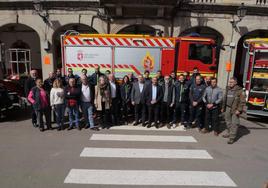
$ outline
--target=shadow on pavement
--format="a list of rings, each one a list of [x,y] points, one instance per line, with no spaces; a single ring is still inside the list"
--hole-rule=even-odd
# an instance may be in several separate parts
[[[237,141],[242,138],[242,137],[247,135],[250,134],[250,130],[246,127],[242,125],[240,125],[238,129],[236,140]]]
[[[267,128],[268,128],[267,125],[263,125],[268,123],[268,117],[256,116],[248,116],[244,119],[248,119],[247,120],[255,123],[262,127]],[[262,124],[263,123],[265,124]]]

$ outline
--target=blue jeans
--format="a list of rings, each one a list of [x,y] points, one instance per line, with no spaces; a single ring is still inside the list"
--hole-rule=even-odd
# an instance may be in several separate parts
[[[81,102],[81,108],[86,122],[86,126],[90,128],[93,128],[94,127],[93,112],[93,107],[91,103],[89,102]]]
[[[74,123],[76,127],[79,128],[79,110],[78,105],[72,107],[68,106],[68,108],[69,122],[69,126],[70,128],[74,126],[73,125]],[[73,115],[75,119],[73,121]]]
[[[64,121],[65,105],[63,104],[59,104],[55,105],[56,121],[56,122],[58,126],[58,128],[63,128],[64,122]]]

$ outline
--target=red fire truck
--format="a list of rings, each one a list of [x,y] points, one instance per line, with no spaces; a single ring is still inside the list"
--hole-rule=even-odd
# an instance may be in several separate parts
[[[180,73],[184,71],[192,71],[194,67],[198,67],[202,75],[215,75],[217,71],[215,55],[216,54],[215,43],[213,39],[197,37],[154,37],[146,35],[129,35],[107,34],[80,34],[76,32],[67,32],[69,33],[61,36],[62,50],[62,62],[65,73],[68,68],[72,68],[75,74],[80,75],[83,68],[87,69],[90,74],[94,72],[94,66],[98,64],[103,72],[108,69],[115,73],[115,77],[122,78],[125,74],[133,73],[137,75],[142,74],[145,70],[149,70],[152,77],[159,70],[161,70],[163,74],[169,74],[173,71]]]
[[[247,98],[247,114],[251,115],[268,116],[268,38],[256,38],[254,39],[249,39],[244,42],[244,47],[247,51],[245,61],[245,69],[243,81],[244,81],[246,90]]]

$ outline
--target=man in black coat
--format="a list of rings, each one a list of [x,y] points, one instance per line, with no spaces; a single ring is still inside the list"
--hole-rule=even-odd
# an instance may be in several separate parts
[[[25,81],[25,85],[24,90],[25,88],[25,94],[26,98],[27,98],[32,88],[36,86],[36,80],[38,76],[37,71],[38,70],[32,70],[31,69],[29,78]],[[35,127],[37,127],[37,119],[36,114],[33,108],[33,106],[31,106],[32,108],[31,117],[32,115],[31,119],[32,117],[32,125]]]
[[[45,80],[44,81],[44,87],[43,85],[45,92],[46,90],[47,95],[50,96],[50,92],[53,87],[53,83],[55,80],[55,74],[54,72],[50,72],[49,75],[49,77]],[[49,107],[49,110],[51,114],[52,120],[53,118],[52,122],[56,122],[56,113],[51,109],[53,108]]]
[[[66,77],[62,76],[61,69],[57,69],[56,72],[55,78],[59,80],[61,80],[61,81],[63,85],[64,86],[68,85],[67,84],[65,80],[65,78]]]
[[[120,87],[118,83],[117,84],[114,75],[115,74],[109,74],[108,77],[111,90],[111,96],[112,100],[111,111],[112,124],[114,125],[118,125],[119,123],[119,116],[120,116],[119,112],[121,104],[121,96]]]
[[[97,86],[96,85],[98,84],[99,78],[102,76],[106,76],[104,74],[100,72],[100,67],[101,66],[97,65],[95,67],[95,72],[91,75],[90,80],[91,85]]]
[[[48,95],[49,95],[51,90],[53,86],[53,83],[55,79],[55,76],[54,72],[50,72],[49,75],[49,77],[45,80],[44,81],[44,88]]]
[[[180,74],[179,77],[178,81],[175,84],[175,108],[172,125],[174,129],[176,127],[177,119],[178,119],[178,115],[180,115],[180,125],[184,125],[184,128],[188,127],[187,126],[187,120],[186,116],[187,108],[189,100],[189,88],[187,83],[186,83],[184,75]]]
[[[149,128],[152,126],[153,116],[154,118],[154,124],[156,128],[159,128],[158,124],[159,118],[159,111],[161,102],[163,95],[162,88],[158,85],[158,81],[156,77],[155,76],[152,80],[152,83],[148,84],[145,88],[144,94],[143,98],[145,102],[148,107],[148,119],[149,119],[147,128]]]

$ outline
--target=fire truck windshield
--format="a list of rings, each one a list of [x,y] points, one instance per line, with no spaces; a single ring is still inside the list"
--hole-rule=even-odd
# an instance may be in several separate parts
[[[189,47],[189,60],[198,60],[202,62],[204,64],[212,64],[212,46],[209,44],[201,44],[196,43],[194,44],[190,44]]]

